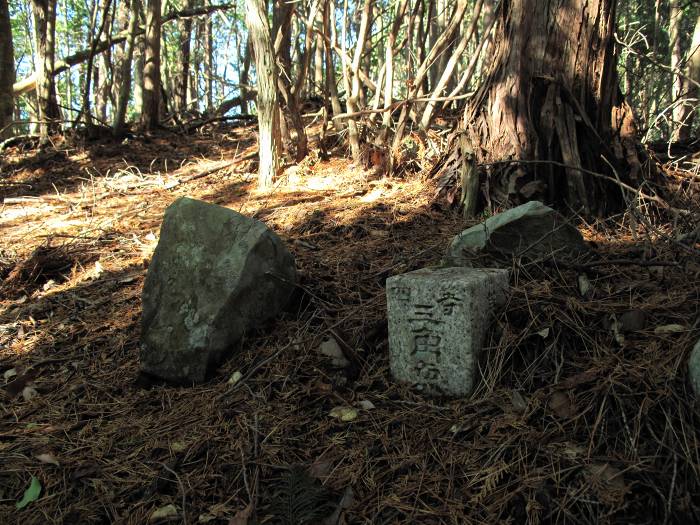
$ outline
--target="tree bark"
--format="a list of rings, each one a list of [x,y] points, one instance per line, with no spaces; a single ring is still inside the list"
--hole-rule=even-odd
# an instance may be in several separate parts
[[[91,85],[91,81],[94,73],[94,80],[93,84],[95,93],[95,101],[99,111],[100,76],[98,67],[93,70],[95,57],[97,56],[95,51],[108,22],[109,16],[108,14],[111,0],[103,0],[101,9],[96,2],[93,6],[92,18],[90,26],[90,37],[91,49],[87,59],[86,76],[85,87],[83,91],[83,104],[81,109],[81,113],[84,117],[89,130],[91,130],[92,122],[92,117],[90,101]],[[102,15],[101,21],[99,29],[95,33],[98,17],[101,11]],[[107,49],[112,48],[109,45]],[[104,121],[104,117],[100,120]]]
[[[263,0],[246,0],[246,19],[255,57],[257,80],[257,107],[259,130],[259,168],[258,185],[260,189],[267,189],[271,187],[279,169],[279,106],[277,96],[277,73],[274,52],[265,7]]]
[[[133,57],[140,10],[140,4],[139,0],[131,0],[130,10],[129,27],[128,26],[129,35],[126,42],[121,62],[121,70],[119,74],[119,84],[117,92],[115,113],[113,120],[113,134],[118,135],[124,126],[129,97],[131,90],[131,68]],[[135,68],[138,72],[138,63]]]
[[[0,0],[0,141],[12,135],[12,125],[14,111],[13,86],[15,79],[15,71],[12,35],[9,11],[7,0]]]
[[[134,74],[134,86],[133,107],[135,114],[140,116],[143,112],[144,75],[145,57],[145,40],[142,34],[136,36],[134,51],[135,56],[134,61],[133,76]]]
[[[213,110],[214,104],[213,100],[214,94],[214,70],[215,72],[213,53],[213,24],[210,16],[206,20],[204,23],[204,71],[206,91],[206,110],[208,114]],[[210,0],[205,0],[205,5],[210,7]]]
[[[113,118],[116,111],[116,107],[123,80],[122,73],[124,69],[123,64],[126,57],[126,41],[115,46],[112,52],[113,68],[112,93],[111,95],[114,101],[114,107]],[[116,16],[114,26],[118,33],[129,29],[129,25],[131,5],[131,0],[122,0],[117,2]],[[110,37],[112,33],[110,30]]]
[[[586,215],[599,214],[622,204],[619,187],[608,183],[605,178],[588,175],[582,169],[620,178],[622,182],[637,186],[643,177],[634,118],[619,89],[614,41],[616,0],[574,0],[573,5],[563,0],[554,0],[545,6],[536,0],[512,0],[501,5],[499,16],[500,26],[493,54],[493,64],[481,87],[466,109],[462,126],[466,133],[477,163],[491,165],[491,170],[483,176],[488,186],[487,198],[497,205],[515,204],[539,197],[554,204],[561,203]],[[550,161],[565,164],[567,168],[556,167]]]
[[[161,92],[160,60],[161,34],[161,0],[146,0],[146,25],[145,48],[144,79],[143,104],[141,118],[141,123],[145,130],[153,130],[158,126],[160,118]]]
[[[300,118],[298,109],[295,104],[295,100],[292,90],[292,60],[291,56],[292,44],[292,21],[295,10],[295,3],[285,0],[276,0],[274,8],[272,34],[274,38],[274,52],[279,65],[279,75],[277,83],[278,89],[281,96],[280,105],[281,109],[280,120],[281,137],[283,142],[285,151],[290,152],[292,144],[291,137],[287,126],[284,109],[286,109],[295,129],[299,132],[299,125]],[[300,129],[303,133],[303,124]]]
[[[55,33],[56,7],[55,0],[32,0],[32,9],[34,17],[36,38],[36,52],[37,78],[36,83],[37,89],[39,128],[42,143],[48,142],[48,134],[58,131],[58,121],[60,114],[56,98],[55,85],[53,74],[55,55]]]
[[[681,100],[683,85],[681,66],[682,57],[681,46],[681,36],[682,8],[679,0],[671,0],[669,6],[669,35],[670,41],[669,45],[671,52],[670,64],[671,70],[671,102],[673,105],[672,116],[673,114],[671,136],[677,140],[683,109]]]
[[[240,78],[240,114],[248,114],[249,110],[248,104],[249,96],[249,78],[251,59],[251,51],[252,45],[249,36],[246,41],[243,59],[243,66]]]
[[[324,43],[322,35],[317,33],[314,38],[314,73],[313,94],[320,96],[322,96],[325,90],[324,85]],[[323,27],[323,12],[326,2],[323,2],[324,8],[318,10],[316,21],[319,27]]]
[[[385,111],[382,118],[382,127],[375,143],[379,146],[385,145],[388,139],[391,122],[391,112],[388,110],[393,102],[394,80],[394,64],[393,59],[397,37],[402,24],[407,6],[407,0],[400,0],[394,13],[392,25],[388,35],[385,54],[384,107]],[[378,83],[377,94],[380,91]],[[411,29],[409,23],[408,32]]]
[[[331,26],[331,16],[330,18],[331,9],[335,9],[334,0],[326,0],[323,12],[323,39],[325,47],[326,79],[326,88],[327,96],[330,98],[332,110],[334,115],[340,115],[342,112],[342,107],[340,103],[337,86],[337,82],[331,42],[335,40],[335,35],[334,26]],[[334,127],[338,132],[344,129],[343,121],[337,119],[332,120]]]
[[[292,117],[292,122],[295,128],[297,135],[296,154],[295,158],[297,162],[301,161],[308,153],[308,141],[303,122],[301,110],[301,98],[305,88],[311,58],[313,41],[313,24],[317,16],[320,4],[320,0],[314,0],[309,7],[309,12],[305,27],[305,37],[303,51],[300,57],[300,63],[296,81],[292,87],[290,95],[290,108],[293,112]]]
[[[189,17],[178,20],[179,42],[179,62],[176,66],[178,69],[175,81],[175,89],[173,94],[174,110],[181,113],[187,109],[187,97],[190,73],[190,66],[192,21]],[[185,8],[189,10],[192,6],[192,0],[186,0]]]
[[[681,111],[679,115],[679,125],[677,137],[678,140],[685,140],[690,138],[691,131],[699,103],[700,90],[698,86],[700,83],[700,15],[699,13],[696,23],[691,43],[686,60],[686,69],[684,85],[684,103],[681,107]]]
[[[370,29],[371,17],[372,0],[365,0],[362,12],[355,51],[350,71],[352,74],[349,96],[347,100],[347,108],[349,113],[354,113],[359,111],[360,78],[360,63],[364,49],[368,33]],[[360,164],[362,159],[358,127],[354,118],[348,118],[348,136],[353,159],[356,164]]]

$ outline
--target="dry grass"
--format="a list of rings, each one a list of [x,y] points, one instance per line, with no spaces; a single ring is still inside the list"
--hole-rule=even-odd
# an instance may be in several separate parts
[[[432,203],[434,189],[417,178],[368,182],[344,160],[312,161],[288,171],[286,185],[268,194],[256,193],[246,164],[230,165],[167,189],[176,179],[185,180],[245,152],[246,130],[195,139],[163,135],[149,143],[118,146],[107,143],[61,151],[48,161],[32,162],[35,152],[15,153],[4,162],[5,195],[37,197],[3,207],[1,268],[5,286],[0,304],[0,372],[15,369],[26,384],[33,384],[39,395],[26,401],[19,382],[5,388],[0,424],[0,523],[147,523],[154,510],[172,503],[179,512],[174,522],[247,523],[281,523],[285,513],[279,498],[289,466],[300,465],[327,488],[326,496],[335,507],[342,500],[339,523],[687,523],[700,521],[700,415],[686,381],[686,359],[699,334],[698,317],[700,270],[697,244],[677,242],[670,236],[695,227],[688,219],[674,226],[645,209],[581,228],[599,252],[595,260],[562,266],[552,261],[486,261],[513,269],[509,303],[493,327],[483,359],[481,387],[467,400],[428,399],[391,380],[388,370],[384,285],[385,277],[437,263],[451,237],[465,226],[459,216]],[[225,205],[263,220],[289,243],[301,275],[302,299],[273,327],[252,335],[208,383],[190,388],[155,385],[147,389],[137,383],[140,292],[165,207],[182,194]],[[335,337],[354,363],[348,370],[336,370],[317,351],[321,340]],[[615,325],[627,311],[644,312],[642,329],[615,337]],[[43,486],[41,498],[19,512],[14,506],[34,475]],[[375,408],[360,408],[358,419],[347,424],[328,416],[333,406],[358,406],[368,400]],[[582,298],[577,281],[586,273],[593,291]],[[680,324],[678,332],[655,333],[655,327]],[[238,370],[244,379],[232,388],[226,380]],[[36,459],[50,453],[59,466]]]

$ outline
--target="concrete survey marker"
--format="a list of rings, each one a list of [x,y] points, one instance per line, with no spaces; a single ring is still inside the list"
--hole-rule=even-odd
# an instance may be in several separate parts
[[[486,333],[497,308],[505,303],[509,274],[508,270],[453,267],[448,268],[422,269],[387,279],[387,298],[391,371],[396,380],[408,383],[429,394],[456,396],[468,396],[474,388],[476,367]]]

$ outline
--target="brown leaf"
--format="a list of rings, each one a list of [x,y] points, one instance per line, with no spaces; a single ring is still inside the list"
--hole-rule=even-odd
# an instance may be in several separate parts
[[[229,520],[228,525],[247,525],[253,513],[253,508],[252,503],[246,507],[238,512],[237,512],[235,516]]]
[[[594,370],[588,370],[583,372],[566,379],[559,384],[559,387],[569,389],[582,384],[590,382],[598,378],[599,373]]]
[[[561,418],[571,418],[575,412],[575,407],[570,400],[568,395],[561,391],[555,391],[551,397],[548,404],[551,411]]]
[[[624,492],[627,488],[622,471],[608,463],[594,463],[587,469],[594,481],[600,482],[606,485],[609,489]]]
[[[58,461],[52,454],[48,453],[43,453],[45,454],[40,454],[35,457],[42,463],[51,464],[56,466],[60,466]]]
[[[308,470],[309,475],[314,478],[319,479],[324,478],[328,476],[332,468],[333,462],[322,458],[318,458],[311,464]]]
[[[71,475],[70,478],[71,480],[75,481],[86,478],[93,478],[98,477],[101,471],[98,465],[90,464],[84,464],[76,469]]]

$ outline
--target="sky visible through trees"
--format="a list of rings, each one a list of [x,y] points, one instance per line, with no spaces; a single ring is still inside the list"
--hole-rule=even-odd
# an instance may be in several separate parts
[[[693,33],[697,20],[697,4],[693,2],[622,0],[617,8],[621,87],[632,103],[645,136],[656,140],[670,134],[673,109],[679,103],[673,89],[674,76],[686,75]],[[202,21],[206,18],[212,23],[213,59],[212,99],[215,105],[240,95],[241,73],[245,67],[248,36],[245,20],[245,6],[240,2],[227,9],[194,19],[189,37],[194,59],[189,67],[190,87],[187,108],[192,111],[205,111],[208,85],[204,73],[205,41]],[[431,3],[426,0],[425,5],[411,0],[400,15],[395,56],[393,97],[406,96],[407,84],[425,52],[435,40],[436,31],[452,18],[456,4],[446,0]],[[103,2],[76,2],[72,0],[58,0],[56,7],[56,60],[90,47],[91,39],[104,14],[100,12]],[[374,2],[369,41],[361,66],[373,86],[386,62],[384,49],[400,3],[379,1]],[[12,25],[17,81],[26,78],[35,70],[35,29],[29,1],[11,0],[9,4]],[[332,9],[336,42],[339,48],[352,52],[357,38],[362,7],[351,1],[337,1]],[[79,113],[86,66],[85,62],[58,75],[57,88],[64,118],[69,121]],[[479,17],[475,35],[465,47],[457,62],[455,78],[468,67],[474,53],[483,39],[496,2],[487,0],[477,13],[475,2],[469,2],[461,27],[465,32],[474,14]],[[178,67],[182,25],[172,22],[163,25],[162,73],[167,94],[173,90]],[[290,53],[297,68],[305,33],[304,19],[314,2],[296,3],[291,28],[292,39]],[[114,55],[119,53],[121,44],[94,60],[98,84],[112,83]],[[126,0],[110,1],[106,31],[102,38],[124,30],[122,8]],[[454,41],[432,66],[426,89],[431,88],[455,45]],[[488,61],[488,51],[477,60],[476,73],[467,84],[466,91],[475,87]],[[342,55],[333,51],[332,61],[337,82],[342,95]],[[176,12],[196,3],[163,2],[163,13]],[[28,120],[30,99],[20,96],[21,119]],[[314,61],[324,52],[321,38],[313,38]],[[272,10],[279,11],[279,2],[271,2],[269,8],[271,25],[275,26]],[[414,26],[410,35],[406,25],[420,18],[423,27]],[[137,109],[131,96],[128,116],[133,119]],[[375,94],[363,83],[364,96],[371,99]],[[138,38],[136,53],[137,60],[143,43]],[[96,100],[101,88],[93,85]],[[250,83],[255,84],[255,73],[251,70]],[[107,112],[111,114],[112,104],[107,101]],[[237,105],[232,111],[241,111]]]

